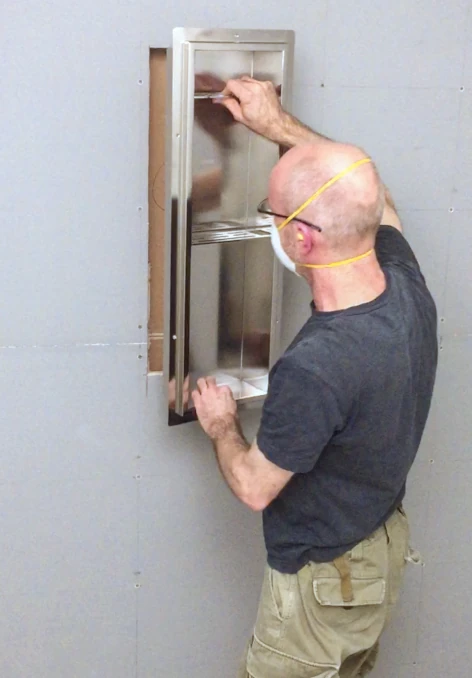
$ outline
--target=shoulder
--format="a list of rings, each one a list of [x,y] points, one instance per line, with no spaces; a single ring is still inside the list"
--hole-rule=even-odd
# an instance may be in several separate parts
[[[274,366],[271,376],[269,391],[274,395],[281,390],[285,393],[289,391],[296,392],[297,397],[308,397],[315,391],[335,399],[345,405],[358,389],[359,363],[355,355],[361,347],[356,345],[359,337],[354,337],[350,342],[349,331],[340,317],[319,325],[315,321],[306,323],[304,335],[285,352]]]
[[[395,227],[388,225],[381,225],[377,233],[375,247],[377,258],[381,266],[385,266],[390,264],[399,266],[412,273],[418,274],[422,277],[419,264],[412,249],[403,234]]]

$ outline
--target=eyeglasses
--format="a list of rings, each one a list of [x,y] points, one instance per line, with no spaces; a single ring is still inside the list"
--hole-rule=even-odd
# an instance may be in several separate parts
[[[257,209],[258,213],[265,214],[270,216],[277,217],[284,219],[284,220],[288,218],[288,216],[279,214],[275,212],[270,208],[267,197],[258,205]],[[318,232],[322,232],[322,229],[318,226],[298,217],[294,217],[293,221],[297,221],[305,225],[318,231]]]

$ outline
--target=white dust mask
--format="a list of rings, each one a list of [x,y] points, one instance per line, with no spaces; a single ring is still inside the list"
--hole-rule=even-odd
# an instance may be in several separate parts
[[[294,273],[299,276],[296,270],[296,264],[291,259],[285,251],[282,246],[280,235],[280,233],[277,227],[273,218],[272,217],[271,232],[271,243],[275,254],[281,263],[290,271]]]

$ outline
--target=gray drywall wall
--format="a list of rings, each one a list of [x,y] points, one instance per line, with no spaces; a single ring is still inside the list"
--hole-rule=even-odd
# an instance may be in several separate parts
[[[472,624],[468,591],[472,572],[469,521],[472,474],[470,453],[472,238],[469,221],[472,215],[472,17],[470,0],[361,1],[241,2],[119,0],[45,1],[4,0],[1,7],[0,208],[1,229],[0,436],[1,447],[0,486],[1,586],[0,675],[4,678],[78,678],[231,677],[254,618],[264,559],[259,517],[238,505],[220,479],[210,447],[196,425],[167,429],[160,376],[146,377],[148,49],[169,46],[173,26],[291,28],[296,31],[294,112],[325,133],[364,145],[374,157],[401,210],[407,232],[440,307],[441,358],[433,414],[407,491],[415,544],[422,550],[427,566],[410,568],[396,619],[385,636],[377,677],[393,678],[470,675],[471,652],[468,631]],[[307,294],[296,279],[286,278],[284,336],[287,341],[307,316]],[[257,412],[244,417],[249,436],[257,429]]]

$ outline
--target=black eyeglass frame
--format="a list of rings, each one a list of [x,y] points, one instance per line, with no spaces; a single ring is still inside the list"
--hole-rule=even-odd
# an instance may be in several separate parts
[[[260,202],[257,208],[257,212],[263,214],[271,216],[278,217],[283,219],[287,219],[289,215],[282,215],[274,212],[269,208],[264,206],[265,203],[267,203],[267,198],[266,198]],[[298,217],[294,217],[291,221],[297,221],[305,225],[318,231],[318,232],[322,232],[322,228],[305,220]]]

